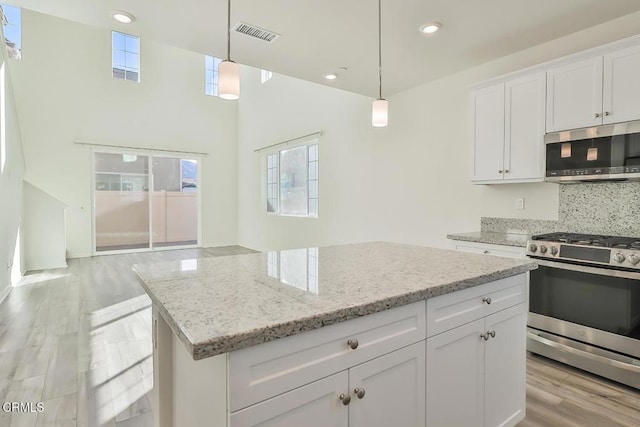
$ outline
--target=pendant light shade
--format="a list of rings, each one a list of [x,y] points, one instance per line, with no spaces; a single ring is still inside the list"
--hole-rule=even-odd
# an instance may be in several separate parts
[[[225,60],[218,64],[218,94],[220,98],[227,100],[235,100],[239,99],[240,93],[240,78],[239,65],[233,61]]]
[[[373,101],[372,108],[372,127],[384,127],[388,125],[388,101],[385,99],[378,99]]]
[[[231,0],[228,0],[227,17],[227,58],[218,65],[218,96],[223,99],[228,100],[237,100],[240,96],[240,76],[239,65],[230,59],[230,30]]]
[[[388,101],[382,98],[382,65],[381,42],[381,0],[378,0],[378,49],[379,69],[378,67],[379,75],[379,98],[372,103],[372,127],[386,127],[388,124]]]

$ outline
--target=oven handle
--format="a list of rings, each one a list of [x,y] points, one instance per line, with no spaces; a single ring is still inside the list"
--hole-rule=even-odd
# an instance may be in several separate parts
[[[528,338],[550,347],[576,355],[587,359],[635,373],[640,373],[640,366],[636,366],[631,364],[616,360],[609,359],[609,358],[594,354],[560,343],[550,340],[530,332],[527,333]]]
[[[640,272],[630,272],[612,269],[608,269],[565,263],[549,261],[538,259],[536,259],[538,265],[554,268],[594,274],[606,276],[610,276],[635,280],[640,280]]]

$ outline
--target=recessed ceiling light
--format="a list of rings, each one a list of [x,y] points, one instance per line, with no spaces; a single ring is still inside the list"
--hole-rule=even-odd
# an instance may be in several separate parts
[[[135,17],[131,14],[127,12],[121,11],[116,11],[112,13],[112,15],[113,19],[120,23],[127,24],[131,23],[135,21]]]
[[[442,24],[438,22],[430,22],[419,27],[419,31],[422,33],[427,34],[431,34],[437,32],[442,26]]]
[[[337,79],[338,75],[335,73],[329,73],[324,76],[326,80],[333,80]]]

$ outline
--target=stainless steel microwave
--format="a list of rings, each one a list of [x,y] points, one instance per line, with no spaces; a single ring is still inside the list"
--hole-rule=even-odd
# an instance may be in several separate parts
[[[622,181],[627,180],[640,180],[640,121],[623,123],[545,134],[546,160],[546,174],[545,181],[564,183],[573,183],[606,180]]]

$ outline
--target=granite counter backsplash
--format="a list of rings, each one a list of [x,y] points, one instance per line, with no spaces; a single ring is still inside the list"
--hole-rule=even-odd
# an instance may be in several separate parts
[[[579,233],[588,233],[621,236],[640,237],[640,182],[604,182],[600,183],[586,183],[571,185],[560,185],[559,210],[558,217],[560,222],[565,226],[567,231]]]
[[[515,218],[504,218],[482,217],[481,222],[480,230],[484,232],[492,232],[516,234],[533,235],[561,231],[566,231],[566,227],[561,224],[557,221],[547,220],[519,219]]]

